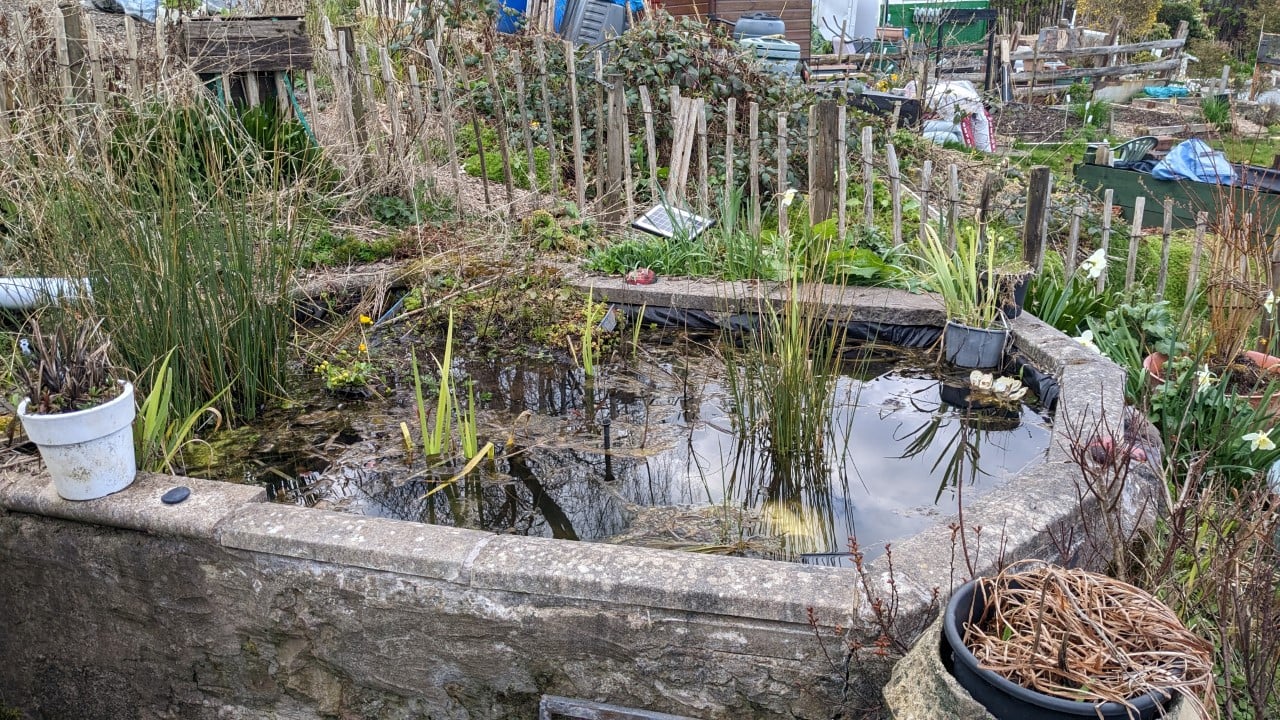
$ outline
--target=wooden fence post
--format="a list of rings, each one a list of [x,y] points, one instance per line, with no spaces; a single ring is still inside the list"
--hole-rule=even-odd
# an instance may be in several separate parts
[[[1081,205],[1076,205],[1072,210],[1067,250],[1064,259],[1064,276],[1068,284],[1076,268],[1076,260],[1078,252],[1080,234],[1082,222],[1086,209]]]
[[[890,188],[892,208],[892,229],[893,245],[897,247],[903,244],[902,212],[901,195],[901,182],[899,164],[894,144],[890,143],[886,145],[886,157],[890,182]]]
[[[92,89],[88,64],[88,41],[82,11],[78,3],[63,3],[58,6],[62,21],[58,27],[61,29],[59,60],[64,61],[63,78],[66,84],[63,97],[77,106],[82,106],[89,102]]]
[[[461,218],[463,211],[461,195],[460,165],[456,143],[456,131],[454,121],[454,109],[451,91],[445,77],[437,46],[434,40],[428,39],[425,43],[440,101],[441,118],[444,124],[444,133],[450,173],[452,178],[456,212]]]
[[[841,103],[837,105],[837,128],[836,149],[838,154],[837,179],[837,186],[836,190],[837,200],[838,231],[837,238],[842,245],[845,243],[848,225],[848,210],[847,206],[848,182],[847,109],[845,104]]]
[[[762,220],[762,213],[760,193],[760,180],[759,157],[760,149],[759,126],[759,104],[753,101],[749,105],[749,181],[751,197],[751,208],[750,233],[754,238],[759,236]]]
[[[624,136],[623,128],[626,105],[625,93],[620,75],[611,75],[609,81],[607,129],[607,151],[605,158],[606,181],[602,204],[607,222],[617,222],[624,206],[623,197],[624,155],[629,139]]]
[[[366,97],[360,87],[351,51],[354,44],[354,32],[351,26],[336,27],[338,51],[344,88],[349,96],[354,147],[359,157],[359,166],[361,175],[367,175],[368,167],[368,145],[369,139],[366,116],[367,112]],[[246,82],[247,87],[257,85],[249,78]],[[229,87],[225,92],[230,95]]]
[[[839,114],[836,101],[824,100],[810,107],[810,142],[808,162],[810,224],[815,225],[831,217],[836,198],[836,176],[840,165],[838,161],[844,148],[840,147]]]
[[[1110,240],[1112,228],[1114,190],[1109,188],[1105,190],[1102,217],[1102,225],[1100,245],[1104,258],[1109,259]],[[1097,279],[1096,288],[1098,292],[1104,292],[1108,273],[1104,271]]]
[[[919,235],[922,242],[927,242],[929,223],[929,197],[931,190],[933,167],[933,161],[926,159],[922,165],[919,191],[920,213]]]
[[[726,130],[724,161],[725,175],[724,196],[723,200],[727,208],[735,190],[734,181],[734,167],[735,163],[734,144],[737,125],[736,97],[729,97],[726,102],[725,118]]]
[[[947,228],[947,249],[953,251],[956,247],[956,236],[959,217],[961,197],[958,169],[956,163],[951,163],[948,168],[948,205]]]
[[[861,133],[861,148],[863,176],[863,196],[864,226],[869,229],[873,228],[875,224],[874,215],[874,177],[873,154],[873,129],[869,126],[863,126]]]
[[[554,131],[554,118],[551,112],[547,64],[544,41],[541,35],[534,38],[535,55],[538,67],[540,96],[542,109],[542,126],[547,135],[547,148],[549,157],[550,177],[550,191],[553,197],[558,197],[562,175],[560,160],[560,153]]]
[[[507,200],[510,206],[515,204],[514,183],[510,152],[509,128],[506,115],[504,96],[498,84],[497,76],[491,53],[484,53],[484,63],[487,77],[489,81],[490,94],[495,112],[500,155],[503,166],[503,174]]]
[[[537,166],[532,135],[532,118],[528,110],[528,101],[523,66],[518,53],[512,55],[519,116],[518,118],[526,159],[526,178],[531,190],[537,198],[541,196],[537,175]]]
[[[1157,301],[1164,299],[1168,276],[1168,267],[1171,248],[1171,238],[1173,214],[1173,198],[1165,198],[1163,207],[1162,240],[1161,258],[1157,281],[1156,296]]]
[[[788,156],[787,131],[787,116],[785,112],[779,112],[777,122],[777,140],[778,144],[777,161],[777,190],[779,201],[778,234],[780,238],[786,238],[788,231],[788,203],[786,199],[788,186]]]
[[[1128,257],[1125,279],[1125,291],[1129,290],[1133,287],[1136,277],[1136,267],[1139,247],[1143,225],[1143,218],[1145,210],[1146,197],[1140,196],[1135,199],[1134,212],[1129,238]]]
[[[1051,191],[1052,177],[1050,169],[1046,166],[1036,166],[1031,169],[1029,176],[1027,203],[1022,236],[1023,244],[1023,258],[1037,275],[1042,271],[1046,236],[1045,229],[1047,220]]]
[[[1199,211],[1196,217],[1195,233],[1192,254],[1189,264],[1187,286],[1184,298],[1184,318],[1187,317],[1194,304],[1198,288],[1199,275],[1208,223],[1208,213],[1204,211]]]
[[[648,87],[643,85],[638,88],[645,129],[646,157],[650,195],[649,203],[659,203],[660,195],[658,177],[658,164],[654,123],[654,109],[650,92]]]
[[[576,73],[576,63],[575,50],[571,41],[565,40],[562,46],[565,56],[569,88],[573,134],[573,141],[576,203],[580,212],[585,212],[586,194],[586,184],[582,142],[582,124],[578,98],[578,87]]]

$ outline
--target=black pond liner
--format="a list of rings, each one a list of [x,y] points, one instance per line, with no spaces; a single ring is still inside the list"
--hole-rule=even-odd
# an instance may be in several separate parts
[[[728,331],[732,333],[753,332],[757,326],[757,316],[752,313],[718,315],[703,310],[619,304],[614,306],[630,321],[634,321],[641,312],[640,322],[661,327],[698,331]],[[859,321],[838,323],[847,341],[857,343],[880,343],[912,349],[926,349],[936,346],[940,340],[943,328],[931,325],[914,325]],[[1053,376],[1038,369],[1024,356],[1016,352],[1006,353],[1004,365],[999,370],[1000,374],[1016,377],[1038,397],[1043,408],[1052,413],[1060,395],[1060,385]],[[843,352],[846,359],[856,359],[864,353],[855,347]],[[831,322],[832,331],[837,323]]]
[[[1068,720],[1086,718],[1150,720],[1161,717],[1162,706],[1172,698],[1153,691],[1130,701],[1135,712],[1131,715],[1130,708],[1115,702],[1096,703],[1072,701],[1032,691],[980,666],[976,658],[962,641],[963,624],[979,622],[986,610],[986,597],[977,590],[979,580],[973,580],[958,588],[946,606],[940,652],[944,666],[967,692],[998,720]]]

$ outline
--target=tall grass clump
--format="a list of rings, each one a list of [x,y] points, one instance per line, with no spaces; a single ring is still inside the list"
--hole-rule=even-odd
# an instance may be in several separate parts
[[[197,96],[124,110],[97,148],[72,147],[67,153],[47,152],[47,144],[4,155],[0,166],[12,179],[2,191],[17,207],[18,222],[9,229],[18,260],[28,271],[52,277],[88,278],[93,309],[115,341],[122,362],[135,369],[147,368],[173,350],[167,387],[176,417],[189,417],[217,397],[217,408],[228,421],[252,419],[268,399],[282,392],[292,330],[289,284],[298,259],[303,226],[300,215],[307,187],[309,162],[271,149],[247,133],[243,125],[206,96]]]
[[[835,386],[841,371],[843,336],[816,296],[808,298],[812,280],[820,281],[825,271],[800,257],[780,301],[763,299],[758,309],[756,331],[734,338],[727,338],[724,344],[727,384],[740,442],[761,443],[767,448],[774,476],[796,478],[822,476],[829,439]],[[825,257],[825,250],[815,247],[816,257]]]

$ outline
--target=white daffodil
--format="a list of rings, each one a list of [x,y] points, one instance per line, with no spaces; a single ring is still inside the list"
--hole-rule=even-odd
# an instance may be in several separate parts
[[[780,201],[781,207],[786,208],[790,206],[793,202],[797,193],[796,188],[791,188],[784,192]]]
[[[1241,437],[1241,440],[1250,443],[1251,451],[1268,451],[1276,448],[1276,443],[1269,437],[1271,429],[1265,431],[1249,433]]]
[[[1105,270],[1107,263],[1106,255],[1103,249],[1099,248],[1081,263],[1080,268],[1091,279],[1096,279],[1100,277]]]
[[[1195,375],[1197,383],[1197,391],[1201,391],[1210,387],[1217,382],[1218,378],[1209,368],[1208,364],[1204,364],[1200,369],[1196,371]]]
[[[994,382],[992,375],[978,370],[973,370],[969,378],[970,384],[973,388],[984,391],[988,391],[992,389]]]
[[[1269,317],[1274,317],[1276,306],[1276,297],[1274,291],[1269,291],[1264,301],[1263,306],[1266,312]]]
[[[1081,335],[1074,338],[1074,340],[1084,347],[1096,353],[1101,354],[1101,350],[1095,343],[1093,339],[1093,334],[1091,330],[1084,330]]]

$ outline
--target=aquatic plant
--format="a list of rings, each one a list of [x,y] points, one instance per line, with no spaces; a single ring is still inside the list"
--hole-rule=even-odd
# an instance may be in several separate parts
[[[437,361],[439,379],[433,427],[428,425],[428,411],[424,396],[421,375],[415,351],[411,353],[411,360],[415,391],[415,397],[421,434],[423,451],[429,457],[438,457],[451,447],[451,425],[452,396],[450,381],[450,370],[452,362],[453,315],[450,313],[443,359]]]
[[[103,151],[90,155],[35,134],[23,135],[0,160],[5,195],[16,202],[20,221],[8,226],[12,263],[25,271],[52,277],[88,278],[93,294],[84,299],[114,340],[121,364],[145,368],[175,348],[171,395],[175,416],[189,417],[214,396],[227,420],[252,419],[269,398],[282,394],[293,328],[289,284],[297,262],[301,237],[306,233],[308,177],[295,175],[283,155],[268,153],[218,105],[198,94],[190,98],[120,111],[118,125],[105,131]]]
[[[212,398],[196,411],[184,417],[174,417],[172,413],[173,371],[170,364],[174,351],[167,353],[146,384],[150,388],[142,401],[134,427],[135,445],[139,467],[148,471],[178,473],[173,461],[192,443],[198,441],[194,434],[202,421],[211,423],[210,432],[216,432],[222,425],[222,415],[214,406],[222,393]]]
[[[982,242],[976,229],[971,226],[962,227],[957,236],[957,245],[954,251],[947,249],[934,227],[929,226],[924,238],[917,241],[917,259],[922,283],[942,299],[948,318],[972,327],[987,328],[993,326],[1000,310],[1000,298],[997,289],[997,248],[1000,240],[993,236]]]

